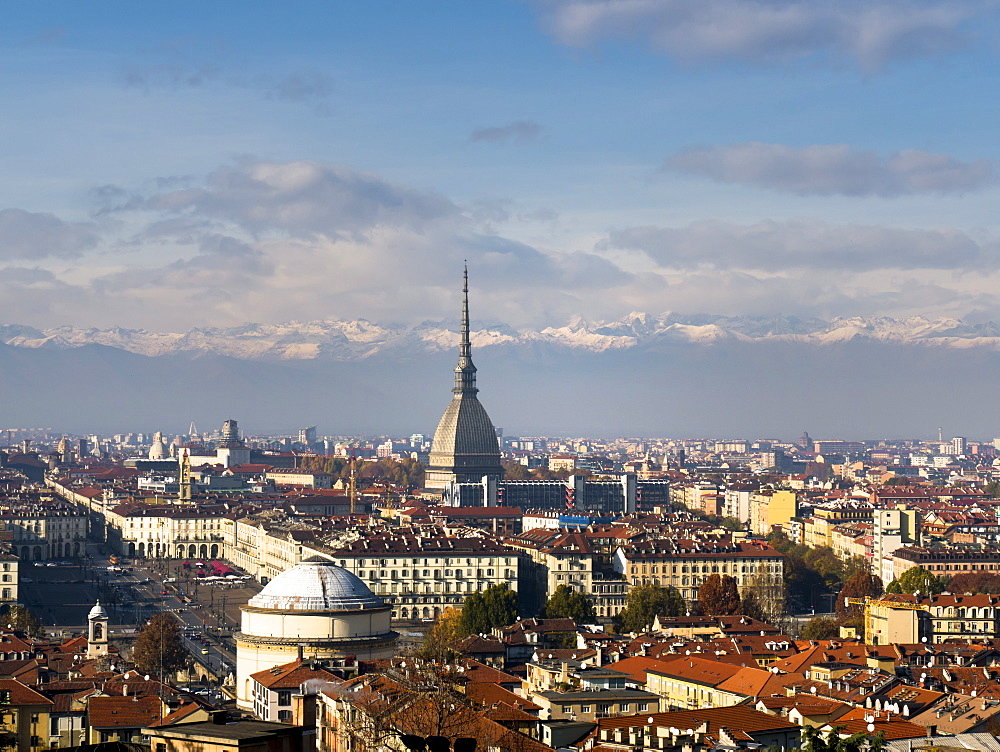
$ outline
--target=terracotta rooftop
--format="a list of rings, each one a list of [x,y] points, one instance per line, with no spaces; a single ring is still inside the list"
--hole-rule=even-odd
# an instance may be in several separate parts
[[[160,721],[163,715],[163,704],[157,696],[133,697],[106,697],[94,696],[88,700],[88,713],[90,726],[97,728],[137,728],[151,725]]]

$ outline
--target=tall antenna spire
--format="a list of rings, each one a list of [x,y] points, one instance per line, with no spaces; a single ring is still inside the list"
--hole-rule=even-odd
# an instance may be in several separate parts
[[[460,357],[471,358],[470,326],[469,321],[468,290],[468,271],[466,262],[464,266],[463,281],[463,298],[462,325],[460,348]]]
[[[476,366],[472,363],[468,299],[468,270],[466,261],[464,266],[463,279],[463,302],[462,319],[458,362],[455,368],[455,386],[452,390],[454,394],[475,395],[478,391],[476,384]]]

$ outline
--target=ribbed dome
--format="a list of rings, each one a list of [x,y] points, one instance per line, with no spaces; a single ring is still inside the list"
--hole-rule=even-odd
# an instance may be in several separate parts
[[[332,611],[359,610],[384,607],[384,602],[378,597],[355,575],[325,559],[311,558],[283,572],[270,581],[260,593],[249,600],[248,607],[278,610],[305,611]]]
[[[495,428],[480,401],[475,397],[458,395],[450,403],[443,414],[435,431],[431,451],[431,464],[436,464],[435,459],[440,456],[440,464],[449,465],[453,463],[452,457],[462,455],[483,455],[490,460],[489,464],[499,465],[499,448]]]
[[[107,619],[108,617],[107,613],[103,607],[101,606],[99,601],[97,601],[88,614],[88,620]]]

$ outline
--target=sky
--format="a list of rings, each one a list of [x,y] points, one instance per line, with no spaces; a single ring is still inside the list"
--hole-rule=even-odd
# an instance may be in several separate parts
[[[405,324],[456,317],[463,260],[469,263],[474,319],[517,327],[559,326],[572,319],[613,320],[632,312],[810,317],[883,316],[1000,320],[1000,228],[998,224],[998,2],[973,0],[573,0],[354,2],[80,2],[37,0],[7,5],[0,40],[0,323],[180,331],[188,328],[320,319],[356,319]]]

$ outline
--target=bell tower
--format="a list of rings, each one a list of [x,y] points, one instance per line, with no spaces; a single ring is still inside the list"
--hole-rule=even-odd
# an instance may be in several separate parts
[[[88,614],[88,645],[87,652],[88,658],[100,658],[108,655],[108,634],[109,618],[107,613],[98,601]]]

